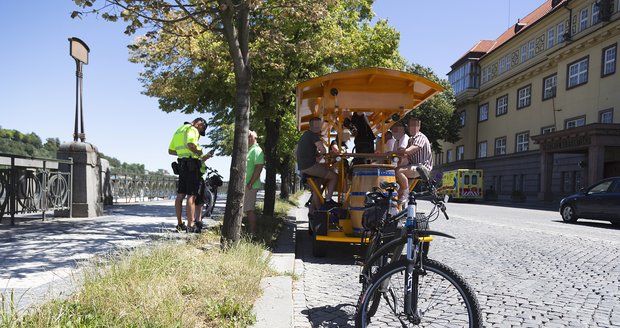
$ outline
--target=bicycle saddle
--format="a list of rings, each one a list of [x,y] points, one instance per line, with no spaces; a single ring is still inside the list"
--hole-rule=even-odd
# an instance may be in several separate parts
[[[380,181],[380,188],[385,190],[386,189],[392,189],[396,191],[399,189],[399,186],[397,182]]]

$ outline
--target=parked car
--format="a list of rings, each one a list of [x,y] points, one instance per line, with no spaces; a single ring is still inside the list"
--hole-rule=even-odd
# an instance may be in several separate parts
[[[578,218],[601,220],[606,220],[617,226],[620,226],[620,177],[612,177],[601,180],[587,188],[582,189],[577,193],[561,200],[560,205],[560,213],[564,222],[571,223],[576,222]]]

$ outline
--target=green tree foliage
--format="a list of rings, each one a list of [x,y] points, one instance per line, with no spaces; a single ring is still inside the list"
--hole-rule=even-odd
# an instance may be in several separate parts
[[[460,128],[458,116],[455,110],[455,98],[450,83],[444,79],[439,79],[431,69],[417,64],[413,64],[406,67],[407,72],[419,75],[439,84],[444,87],[444,91],[440,93],[421,105],[408,115],[421,119],[421,132],[425,134],[431,143],[432,149],[436,152],[441,152],[439,141],[444,140],[453,143],[457,142],[460,138],[459,134]]]
[[[21,131],[6,129],[0,129],[0,153],[10,154],[24,156],[42,158],[56,158],[56,154],[60,143],[57,138],[48,138],[45,144],[43,144],[39,136],[33,132],[26,134],[19,132]]]
[[[122,162],[116,158],[106,155],[100,152],[99,155],[102,158],[107,159],[111,167],[111,173],[115,174],[134,175],[143,175],[147,173],[144,164],[130,163]]]
[[[58,150],[60,146],[60,142],[59,138],[47,138],[45,143],[43,144],[39,136],[33,132],[26,134],[16,130],[0,129],[0,153],[39,158],[45,158],[56,159]],[[121,173],[135,175],[142,175],[146,173],[144,164],[130,163],[123,162],[113,157],[107,156],[102,153],[98,153],[101,157],[108,160],[112,169],[112,173]],[[167,174],[166,170],[159,170],[156,174]]]

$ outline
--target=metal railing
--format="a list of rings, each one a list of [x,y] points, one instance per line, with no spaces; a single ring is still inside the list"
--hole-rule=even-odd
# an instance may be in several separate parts
[[[45,220],[45,212],[52,210],[68,210],[71,217],[72,197],[72,180],[73,160],[44,159],[0,153],[0,222],[5,215],[10,215],[12,226],[15,222],[15,214],[40,213]],[[69,166],[61,172],[59,167],[63,165]]]
[[[110,174],[110,187],[109,191],[104,191],[104,197],[106,197],[106,193],[110,193],[114,203],[125,202],[132,202],[145,201],[157,199],[169,199],[176,196],[177,176],[149,175],[138,175],[116,174]]]

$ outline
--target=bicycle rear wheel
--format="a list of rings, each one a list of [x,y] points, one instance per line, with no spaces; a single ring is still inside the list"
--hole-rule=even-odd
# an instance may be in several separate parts
[[[413,272],[416,276],[413,280],[418,291],[417,312],[414,317],[406,315],[404,309],[405,273],[407,265],[407,260],[400,260],[385,267],[375,275],[372,282],[362,293],[358,302],[355,320],[357,327],[383,327],[390,326],[415,327],[482,327],[481,315],[477,300],[471,288],[457,272],[447,266],[430,259],[424,263],[424,272]],[[381,295],[380,303],[376,301],[377,294]]]

